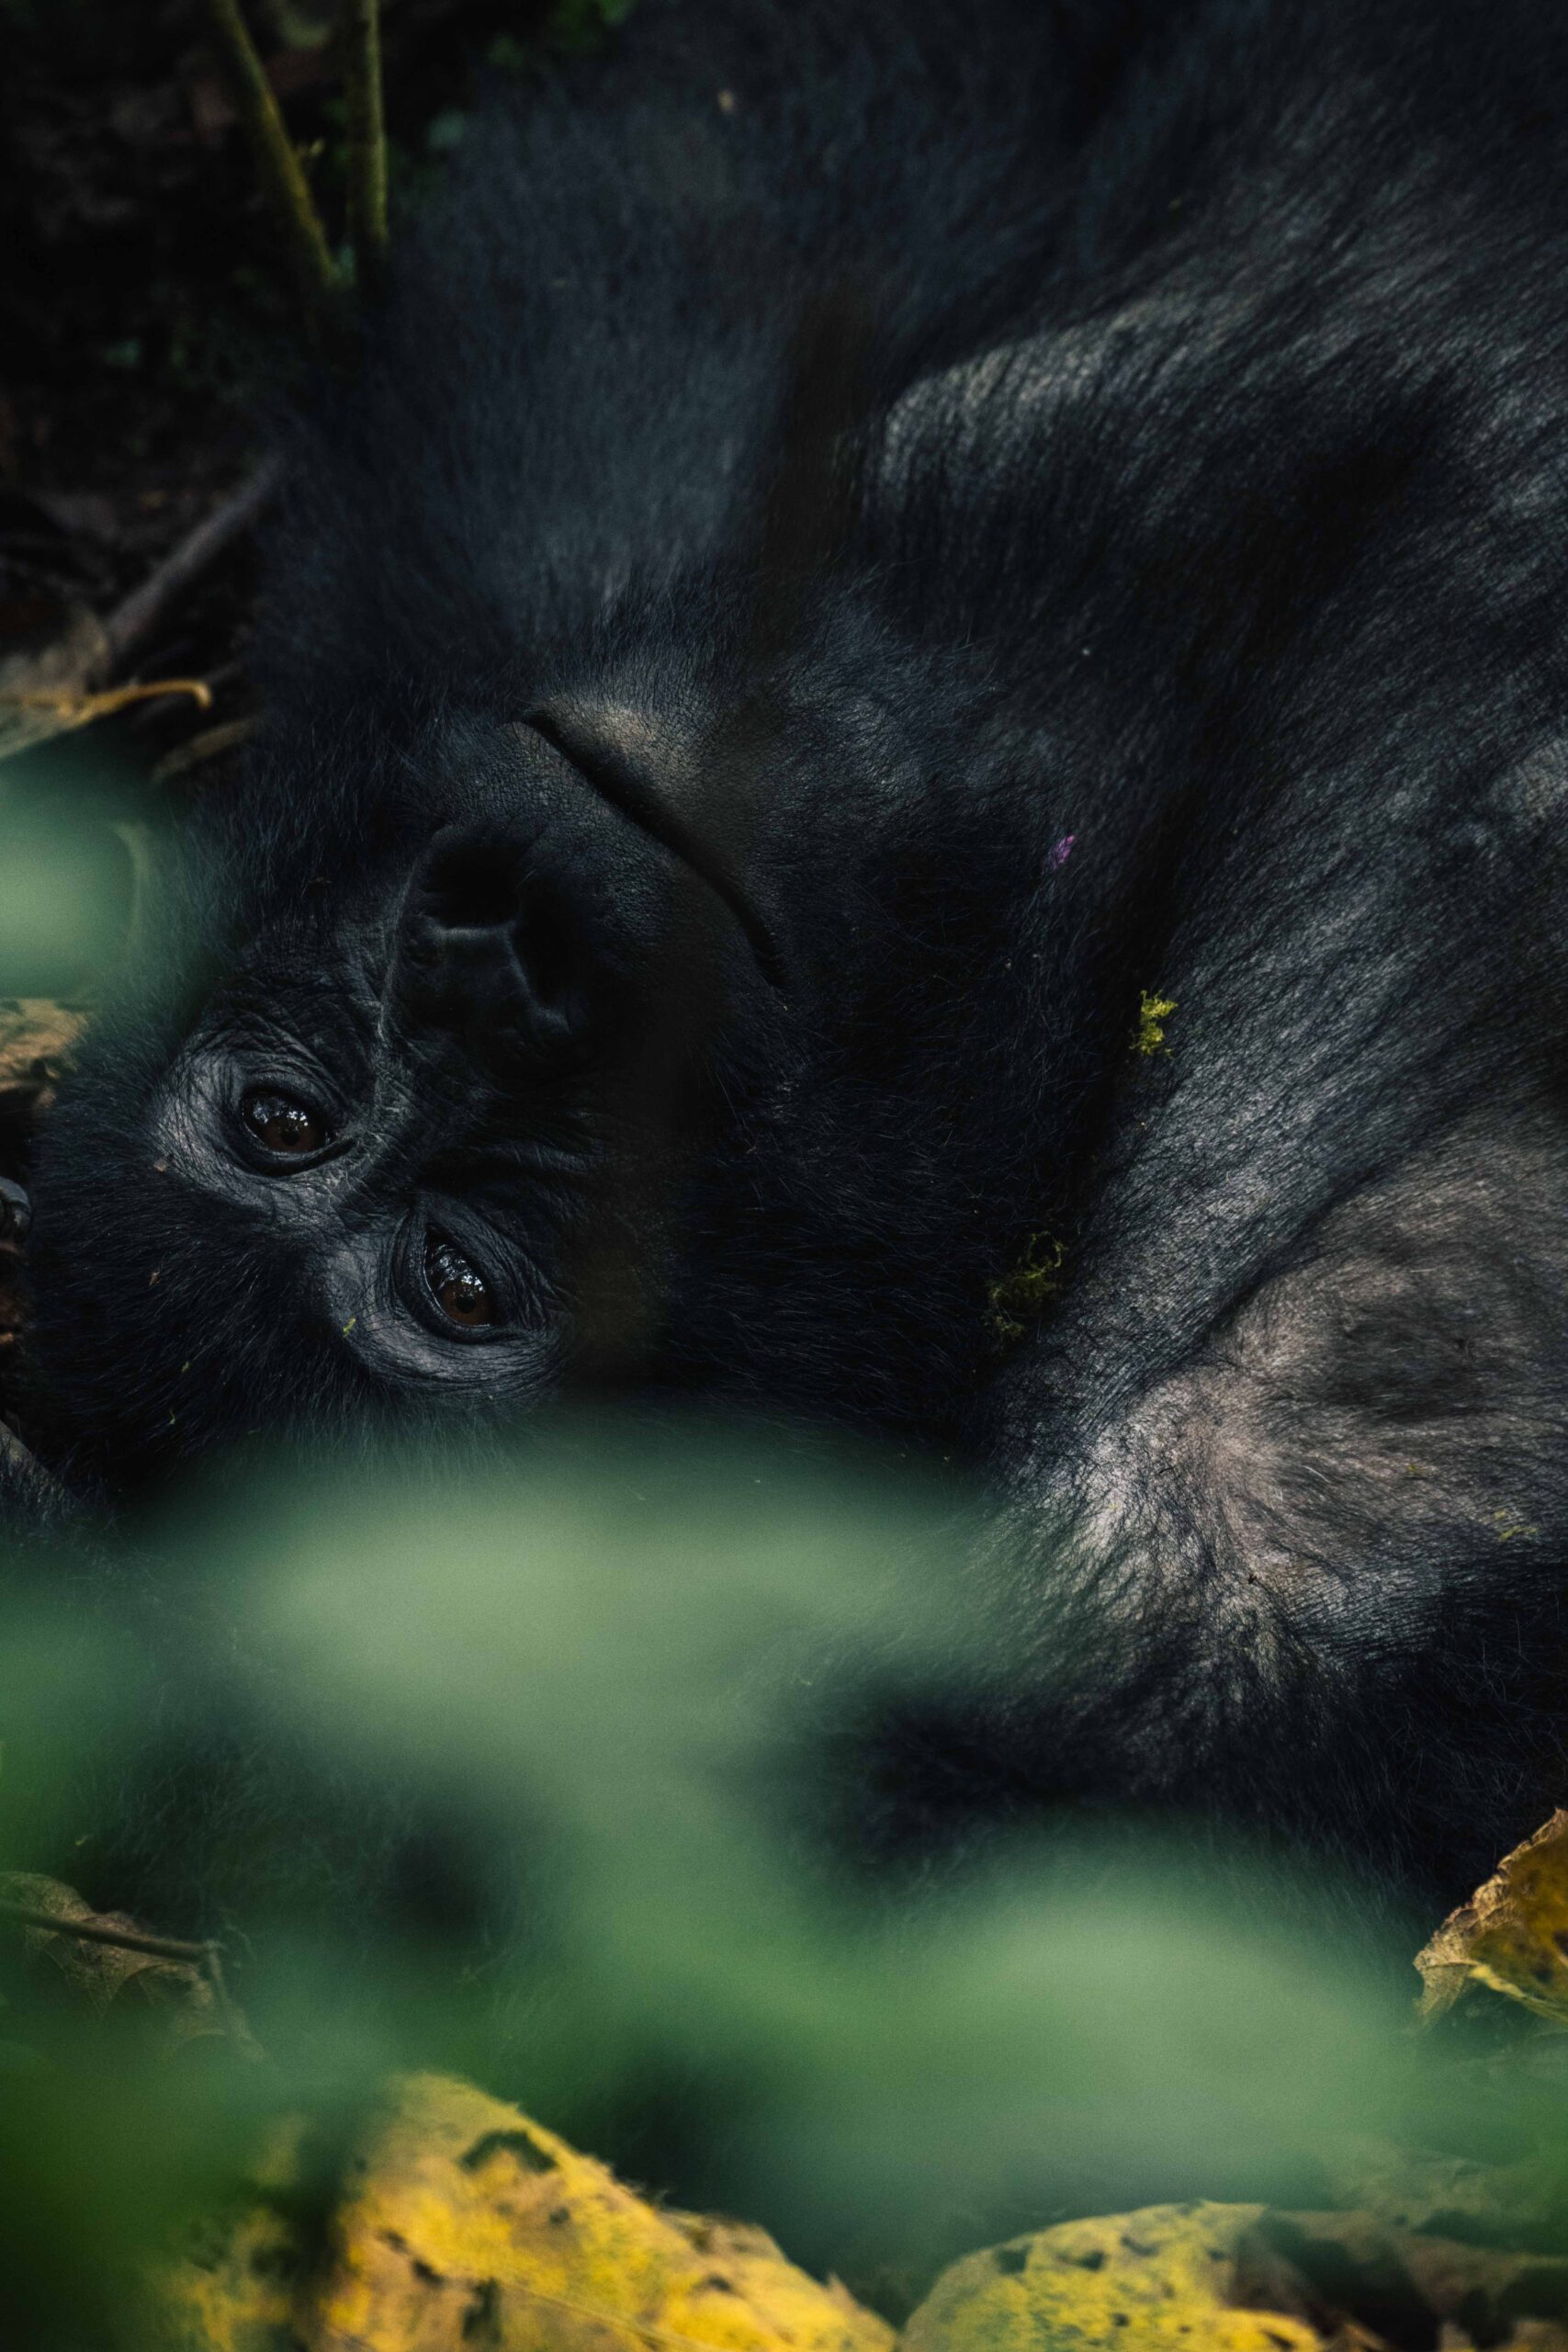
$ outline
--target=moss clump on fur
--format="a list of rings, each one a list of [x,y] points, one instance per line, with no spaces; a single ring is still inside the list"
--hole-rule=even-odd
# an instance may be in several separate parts
[[[1150,1057],[1159,1051],[1169,1052],[1170,1048],[1165,1042],[1165,1023],[1179,1007],[1176,1001],[1164,998],[1149,990],[1142,990],[1140,996],[1137,1030],[1133,1042],[1133,1052],[1143,1057]]]
[[[989,1286],[987,1324],[995,1339],[1006,1345],[1023,1338],[1029,1323],[1043,1315],[1059,1290],[1066,1253],[1065,1244],[1045,1233],[1031,1234],[1018,1265]]]

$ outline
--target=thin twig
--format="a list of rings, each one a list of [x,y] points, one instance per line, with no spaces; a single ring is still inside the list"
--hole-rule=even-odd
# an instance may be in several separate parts
[[[169,678],[122,685],[99,692],[85,692],[66,686],[0,691],[0,708],[41,709],[58,717],[63,732],[141,702],[182,695],[195,699],[203,710],[211,707],[212,691],[206,681],[193,678]]]
[[[205,0],[222,66],[238,113],[251,142],[262,184],[275,209],[308,312],[315,323],[324,322],[335,311],[344,288],[322,225],[273,90],[236,0]]]
[[[0,1898],[0,1916],[9,1918],[21,1927],[189,1965],[209,1985],[215,2007],[227,2028],[243,2041],[249,2041],[249,2031],[228,1990],[220,1947],[215,1939],[194,1941],[155,1935],[137,1928],[110,1927],[95,1920],[65,1917],[41,1907]]]
[[[270,462],[262,466],[204,518],[108,616],[103,627],[112,665],[121,664],[155,626],[166,606],[253,524],[275,489],[278,476],[278,468]]]
[[[259,714],[252,713],[207,729],[167,754],[152,770],[152,783],[162,786],[235,750],[256,734],[260,722]]]
[[[360,291],[371,292],[381,278],[387,246],[387,153],[382,83],[379,0],[339,0],[339,37],[344,90],[348,146],[347,219]]]
[[[216,1948],[209,1942],[197,1942],[153,1935],[139,1929],[111,1928],[93,1921],[70,1918],[34,1905],[0,1898],[0,1914],[23,1926],[202,1967],[209,1967]]]

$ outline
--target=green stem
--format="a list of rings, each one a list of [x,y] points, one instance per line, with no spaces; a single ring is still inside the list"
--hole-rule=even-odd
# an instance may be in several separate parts
[[[301,293],[313,322],[330,315],[341,294],[341,281],[302,169],[285,126],[277,102],[236,0],[205,0],[231,95],[254,152],[262,185],[277,218]]]
[[[388,170],[382,83],[379,0],[339,0],[339,37],[344,87],[348,144],[347,212],[358,284],[367,292],[374,289],[384,266],[388,233],[387,203]]]

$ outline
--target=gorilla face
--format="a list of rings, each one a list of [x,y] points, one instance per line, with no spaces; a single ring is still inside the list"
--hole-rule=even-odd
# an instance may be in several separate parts
[[[254,826],[212,852],[204,890],[187,867],[185,912],[194,943],[211,934],[216,902],[248,936],[225,971],[199,946],[149,955],[145,989],[88,1058],[61,1123],[38,1239],[45,1362],[80,1416],[75,1439],[121,1464],[288,1418],[338,1425],[353,1407],[515,1413],[558,1381],[574,1344],[570,1302],[613,1227],[640,1211],[637,1256],[658,1255],[657,1135],[672,1116],[703,1119],[702,1070],[738,1012],[778,1001],[781,949],[721,853],[626,755],[625,726],[563,707],[520,724],[450,723],[418,750],[421,789],[368,865],[346,875],[344,842],[301,832],[279,855],[260,908],[241,897],[257,865]],[[106,1262],[101,1220],[109,1197],[121,1202]],[[635,1162],[640,1199],[625,1198],[620,1178]]]
[[[942,1414],[982,1341],[992,1231],[965,1204],[1010,1180],[987,1105],[987,1065],[953,1010],[1010,1001],[1009,867],[1029,869],[995,816],[963,882],[950,869],[963,819],[949,787],[887,792],[888,763],[913,756],[863,695],[797,662],[769,705],[708,720],[694,692],[668,684],[672,657],[632,692],[551,695],[524,718],[423,711],[398,734],[383,714],[281,725],[244,786],[179,843],[147,924],[141,977],[94,1034],[44,1145],[37,1184],[38,1414],[52,1455],[115,1487],[140,1482],[190,1452],[280,1426],[333,1442],[368,1422],[513,1421],[570,1380],[638,1385],[880,1427]],[[933,1235],[942,1261],[919,1283],[908,1265]]]
[[[520,730],[514,755],[524,787],[504,817],[480,810],[439,826],[413,860],[378,877],[347,923],[281,925],[208,1006],[152,1108],[152,1138],[172,1178],[238,1224],[275,1263],[269,1281],[304,1329],[338,1341],[367,1377],[480,1395],[535,1395],[560,1357],[562,1256],[605,1147],[601,1099],[606,1072],[625,1065],[637,1023],[634,990],[657,952],[687,870],[597,797],[536,731]]]
[[[518,938],[540,886],[508,870],[521,846],[448,828],[409,877],[402,905],[335,945],[283,943],[221,991],[174,1065],[151,1113],[156,1168],[190,1194],[193,1217],[231,1220],[247,1252],[265,1252],[269,1286],[306,1334],[336,1335],[369,1374],[487,1389],[532,1385],[544,1376],[555,1322],[551,1233],[574,1180],[581,1188],[589,1148],[587,1112],[567,1066],[581,1049],[581,994],[547,915],[537,918],[548,952],[526,961]],[[438,868],[490,851],[494,894],[463,905]]]

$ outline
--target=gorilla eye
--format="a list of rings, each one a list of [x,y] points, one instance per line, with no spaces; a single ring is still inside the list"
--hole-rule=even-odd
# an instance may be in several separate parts
[[[476,1329],[493,1322],[494,1315],[489,1288],[481,1275],[454,1245],[438,1235],[432,1235],[426,1242],[424,1257],[424,1280],[442,1315],[450,1322],[463,1329]]]
[[[269,1152],[283,1158],[302,1158],[319,1152],[331,1138],[325,1121],[315,1110],[299,1099],[275,1091],[260,1089],[248,1091],[241,1100],[240,1114],[248,1134]]]

